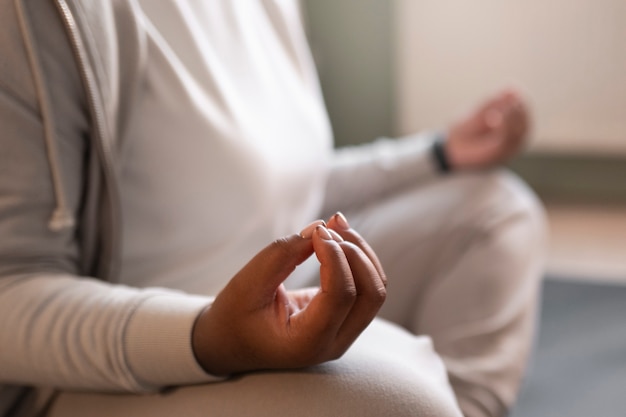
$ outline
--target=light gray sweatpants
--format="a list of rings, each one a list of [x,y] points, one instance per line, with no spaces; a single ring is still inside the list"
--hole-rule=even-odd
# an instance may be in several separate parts
[[[462,412],[465,417],[503,416],[514,401],[531,347],[544,249],[545,226],[543,213],[533,194],[513,176],[501,171],[445,176],[418,187],[396,193],[372,205],[355,210],[342,207],[351,223],[367,240],[378,254],[389,280],[388,297],[380,315],[341,359],[305,370],[252,373],[223,382],[179,388],[153,395],[111,395],[84,393],[61,393],[47,417],[162,416],[272,416],[330,416],[459,417]]]

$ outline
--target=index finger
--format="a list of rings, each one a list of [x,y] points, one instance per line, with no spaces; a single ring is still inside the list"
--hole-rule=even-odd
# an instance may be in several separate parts
[[[328,227],[336,231],[343,239],[356,245],[366,254],[376,269],[384,285],[387,286],[387,279],[382,266],[377,256],[374,251],[361,235],[355,230],[351,228],[345,217],[342,213],[338,212],[328,220]]]
[[[330,348],[331,344],[349,313],[356,299],[357,292],[350,266],[342,248],[332,238],[326,229],[322,226],[318,226],[312,237],[314,251],[320,263],[320,290],[303,310],[291,317],[290,322],[295,337],[314,337],[318,343]]]

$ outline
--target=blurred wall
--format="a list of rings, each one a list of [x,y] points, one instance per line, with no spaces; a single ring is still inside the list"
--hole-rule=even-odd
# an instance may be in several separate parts
[[[533,149],[547,152],[610,155],[618,153],[626,156],[626,0],[395,0],[395,7],[397,63],[396,83],[398,104],[397,125],[399,132],[404,133],[431,126],[445,124],[485,95],[507,83],[519,84],[526,91],[533,104],[536,124]]]
[[[304,0],[303,5],[305,17],[308,22],[309,37],[318,69],[337,144],[339,146],[363,142],[392,134],[395,109],[393,78],[393,68],[394,60],[392,32],[393,11],[392,2],[384,0]]]

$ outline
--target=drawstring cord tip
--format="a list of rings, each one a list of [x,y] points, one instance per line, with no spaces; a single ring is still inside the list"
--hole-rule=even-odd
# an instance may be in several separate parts
[[[56,209],[53,213],[49,221],[48,226],[51,231],[55,232],[59,232],[63,230],[71,228],[75,225],[75,221],[72,215],[68,211],[60,209]]]

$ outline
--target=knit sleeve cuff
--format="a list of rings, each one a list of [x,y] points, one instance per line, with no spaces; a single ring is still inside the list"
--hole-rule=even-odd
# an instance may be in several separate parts
[[[192,347],[192,331],[194,323],[200,312],[212,302],[212,298],[186,295],[171,295],[167,294],[150,297],[140,304],[128,323],[125,333],[125,349],[128,366],[138,382],[149,390],[169,386],[203,383],[223,379],[207,374],[197,362]]]
[[[407,178],[411,178],[410,184],[414,184],[417,181],[434,177],[441,173],[438,162],[433,154],[433,148],[440,138],[440,135],[436,132],[421,132],[419,133],[397,138],[397,151],[400,156],[398,165],[400,170],[406,171]]]

